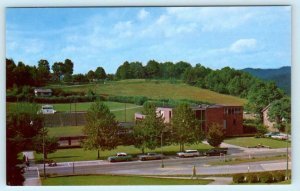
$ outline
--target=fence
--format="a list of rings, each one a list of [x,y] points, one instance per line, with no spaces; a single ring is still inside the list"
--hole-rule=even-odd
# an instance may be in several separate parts
[[[45,127],[53,127],[72,126],[84,126],[86,123],[86,112],[58,112],[54,114],[45,114],[44,117]]]

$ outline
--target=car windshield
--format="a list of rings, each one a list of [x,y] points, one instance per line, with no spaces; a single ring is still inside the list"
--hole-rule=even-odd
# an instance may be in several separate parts
[[[53,107],[47,106],[49,107],[45,106],[47,107],[42,107],[42,109],[53,109]]]
[[[192,150],[188,150],[185,152],[189,153],[193,153],[198,151]]]

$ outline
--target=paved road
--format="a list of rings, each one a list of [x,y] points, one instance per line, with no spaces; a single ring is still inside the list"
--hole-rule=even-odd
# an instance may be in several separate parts
[[[78,162],[74,163],[74,169],[73,167],[73,163],[60,163],[55,167],[47,167],[47,173],[66,174],[80,173],[81,174],[127,174],[150,175],[191,174],[193,165],[196,166],[200,174],[227,174],[233,173],[248,172],[248,165],[251,171],[279,170],[286,168],[286,164],[285,160],[273,161],[265,161],[235,165],[208,166],[207,163],[220,160],[220,156],[216,156],[212,157],[205,157],[187,158],[183,159],[179,158],[172,158],[164,160],[165,168],[161,168],[161,160],[153,161],[138,161],[115,163],[110,163],[106,161],[90,161]],[[275,156],[279,154],[285,154],[280,152],[272,153],[264,153],[256,152],[251,156]],[[238,155],[228,156],[226,157],[230,158],[238,157],[241,158],[248,158],[248,153],[242,153]],[[39,168],[41,174],[43,169],[41,164]]]

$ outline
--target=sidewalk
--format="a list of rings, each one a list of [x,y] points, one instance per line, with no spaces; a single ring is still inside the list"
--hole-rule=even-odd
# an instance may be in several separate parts
[[[26,167],[25,170],[24,176],[25,180],[23,184],[25,186],[41,186],[41,182],[40,178],[39,171],[35,164],[34,155],[33,151],[24,151],[23,154],[24,155],[29,158],[29,167]]]
[[[220,146],[222,148],[228,148],[228,154],[234,155],[240,153],[250,153],[248,154],[259,152],[279,152],[286,151],[286,148],[276,148],[272,149],[266,148],[251,148],[243,147],[235,145],[229,144],[223,142]],[[208,144],[208,142],[206,141],[204,141],[201,143]],[[291,151],[291,148],[289,148],[289,151]]]
[[[206,185],[230,185],[232,182],[232,177],[197,177],[200,179],[205,179],[214,180],[210,183]],[[145,177],[161,178],[178,179],[191,179],[191,177],[182,177],[166,176],[142,176]]]

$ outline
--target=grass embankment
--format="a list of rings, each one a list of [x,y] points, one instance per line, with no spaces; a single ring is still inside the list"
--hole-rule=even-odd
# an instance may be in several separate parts
[[[286,142],[285,140],[279,140],[268,138],[264,138],[246,137],[240,137],[236,138],[232,138],[224,140],[224,142],[230,144],[239,146],[244,147],[253,147],[258,145],[259,144],[270,147],[271,148],[285,148],[287,143]],[[289,141],[289,146],[290,148],[291,144]]]
[[[142,177],[140,176],[127,176],[107,175],[88,175],[84,176],[71,176],[51,177],[46,179],[42,179],[42,185],[54,185],[52,186],[59,185],[205,185],[213,181],[214,180],[200,179],[196,180],[186,179],[163,178]]]
[[[172,83],[168,80],[146,80],[140,79],[138,80],[127,80],[107,82],[104,84],[89,84],[78,86],[61,86],[65,91],[86,92],[90,89],[94,91],[98,94],[112,95],[133,96],[145,96],[149,98],[158,99],[164,98],[169,99],[188,99],[192,100],[203,101],[212,103],[230,105],[242,105],[246,103],[246,100],[240,98],[211,91],[206,89],[202,89],[198,87],[191,86],[181,82]]]
[[[57,162],[80,161],[91,160],[97,160],[97,151],[95,150],[91,151],[89,150],[85,150],[82,148],[78,148],[74,149],[62,149],[58,150],[54,153],[48,155],[48,159],[52,159],[56,161]],[[115,149],[110,151],[100,151],[100,159],[104,159],[105,160],[110,156],[116,155],[117,152],[125,152],[134,156],[141,154],[141,150],[136,148],[133,146],[119,146]],[[175,155],[178,151],[179,153],[179,146],[177,145],[172,145],[168,146],[164,146],[163,149],[163,153],[166,155]],[[213,147],[210,146],[205,144],[198,144],[196,145],[191,145],[189,146],[185,145],[186,149],[196,149],[204,151]],[[35,158],[38,162],[42,160],[42,154],[39,154],[35,153]],[[145,152],[155,152],[160,153],[162,149],[158,148],[154,150],[145,150]]]
[[[244,158],[235,158],[225,159],[225,162],[224,160],[216,161],[208,163],[210,165],[232,165],[246,163],[253,162],[264,161],[268,161],[277,160],[286,159],[286,155],[277,155],[279,156],[262,157],[246,159]]]
[[[126,103],[126,120],[125,117],[125,103],[124,103],[105,101],[104,104],[108,106],[112,113],[116,116],[116,120],[121,121],[125,121],[130,122],[134,121],[134,114],[137,112],[141,112],[143,108],[141,106],[133,104]],[[75,105],[73,102],[72,104],[68,103],[63,103],[65,104],[50,104],[55,108],[53,109],[59,112],[70,112],[68,111],[74,112],[75,110]],[[76,103],[76,111],[87,111],[93,102],[84,102],[82,103]],[[16,103],[7,103],[7,111],[12,110],[16,107]],[[41,106],[46,104],[38,104],[39,108],[41,108]]]
[[[57,137],[75,136],[77,136],[83,135],[82,132],[83,126],[65,126],[63,127],[51,127],[47,128],[48,132],[48,135],[52,137],[52,136]]]

